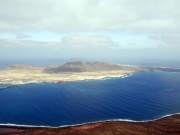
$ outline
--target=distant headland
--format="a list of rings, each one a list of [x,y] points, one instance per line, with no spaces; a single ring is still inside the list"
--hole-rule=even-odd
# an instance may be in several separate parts
[[[21,84],[36,83],[47,82],[58,83],[72,81],[79,81],[95,79],[101,79],[108,78],[121,77],[126,76],[135,72],[143,72],[154,71],[175,72],[180,72],[180,69],[169,68],[165,67],[152,67],[134,66],[130,65],[112,64],[107,63],[103,62],[91,62],[77,61],[75,62],[68,62],[60,66],[39,67],[34,67],[26,65],[16,64],[1,70],[0,71],[0,83],[3,84],[12,84],[17,85]]]

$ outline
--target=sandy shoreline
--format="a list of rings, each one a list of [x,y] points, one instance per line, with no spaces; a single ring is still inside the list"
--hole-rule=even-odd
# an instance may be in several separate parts
[[[36,135],[40,134],[55,135],[69,135],[73,134],[80,135],[92,134],[92,135],[96,134],[101,135],[101,134],[106,135],[113,134],[117,135],[122,134],[138,134],[136,135],[153,134],[151,135],[158,134],[156,135],[163,134],[167,134],[176,135],[180,134],[180,114],[175,114],[171,116],[169,116],[163,117],[163,118],[152,121],[143,122],[113,121],[109,121],[93,123],[81,125],[64,127],[56,128],[44,128],[34,127],[36,128],[28,127],[7,126],[0,126],[0,134],[7,135],[13,134],[14,135]]]

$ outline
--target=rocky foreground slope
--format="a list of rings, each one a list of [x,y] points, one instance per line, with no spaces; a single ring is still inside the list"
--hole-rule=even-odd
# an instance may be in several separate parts
[[[1,126],[0,129],[0,135],[51,135],[179,135],[180,133],[180,115],[175,115],[173,116],[169,116],[158,120],[146,122],[133,122],[113,121],[96,123],[92,124],[88,124],[77,126],[72,127],[52,128],[33,128],[13,127]]]

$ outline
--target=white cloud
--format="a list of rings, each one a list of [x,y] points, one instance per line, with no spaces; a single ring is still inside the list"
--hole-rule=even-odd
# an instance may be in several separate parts
[[[35,58],[39,55],[48,57],[47,53],[51,50],[53,56],[66,57],[72,56],[79,57],[99,57],[107,58],[109,57],[119,59],[119,58],[124,59],[144,58],[145,57],[149,58],[154,57],[154,59],[162,54],[161,58],[167,58],[169,54],[173,53],[172,59],[176,58],[179,59],[180,40],[180,7],[179,9],[180,1],[178,0],[0,0],[0,52],[1,57],[12,56],[21,52],[18,50],[23,50],[23,55],[24,57],[31,52]],[[155,35],[155,37],[148,38],[149,35]],[[142,49],[148,49],[147,53]],[[34,55],[34,51],[38,51],[36,55]],[[8,53],[10,49],[12,53]],[[123,49],[128,49],[123,52]]]
[[[180,18],[179,16],[180,12],[180,7],[179,9],[180,1],[178,0],[126,0],[66,0],[67,1],[61,0],[15,0],[17,1],[9,0],[0,0],[0,7],[1,10],[0,15],[0,30],[8,31],[25,30],[32,30],[55,31],[121,31],[144,32],[168,32],[175,33],[180,32],[180,24],[179,26]]]
[[[28,48],[28,47],[36,49],[35,48],[47,47],[53,49],[60,49],[58,50],[65,49],[80,49],[78,50],[87,49],[98,49],[96,48],[102,49],[106,48],[107,49],[115,47],[115,45],[112,40],[108,37],[95,35],[76,35],[66,36],[61,39],[61,41],[57,42],[50,41],[52,42],[44,41],[37,41],[30,39],[27,38],[30,37],[20,33],[16,33],[16,38],[8,39],[0,39],[0,47],[9,47]]]
[[[113,47],[114,45],[114,44],[110,38],[108,37],[101,36],[89,35],[75,35],[71,36],[67,36],[62,38],[61,44],[64,45],[69,45],[69,47],[74,47],[72,46],[79,47],[90,47],[88,48],[97,47],[95,48],[103,47],[101,48],[106,47]]]
[[[166,50],[179,51],[180,47],[180,34],[166,34],[162,35],[150,36],[148,37],[150,38],[157,41],[158,45],[157,48],[160,49]]]
[[[45,47],[46,48],[56,48],[58,47],[58,43],[54,42],[47,42],[33,41],[33,40],[17,38],[18,39],[0,39],[0,49],[5,48],[13,49],[14,48],[25,48],[38,49],[36,48],[40,49]]]
[[[23,33],[13,33],[15,34],[17,39],[27,39],[32,37],[30,36],[29,36]]]

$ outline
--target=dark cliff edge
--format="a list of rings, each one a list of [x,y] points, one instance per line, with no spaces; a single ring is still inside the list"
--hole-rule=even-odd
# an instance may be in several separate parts
[[[172,116],[168,116],[154,121],[142,122],[136,122],[116,121],[111,121],[95,123],[88,124],[76,126],[63,127],[57,128],[32,128],[22,127],[4,126],[0,126],[0,135],[179,135],[180,133],[180,114],[176,114]]]

